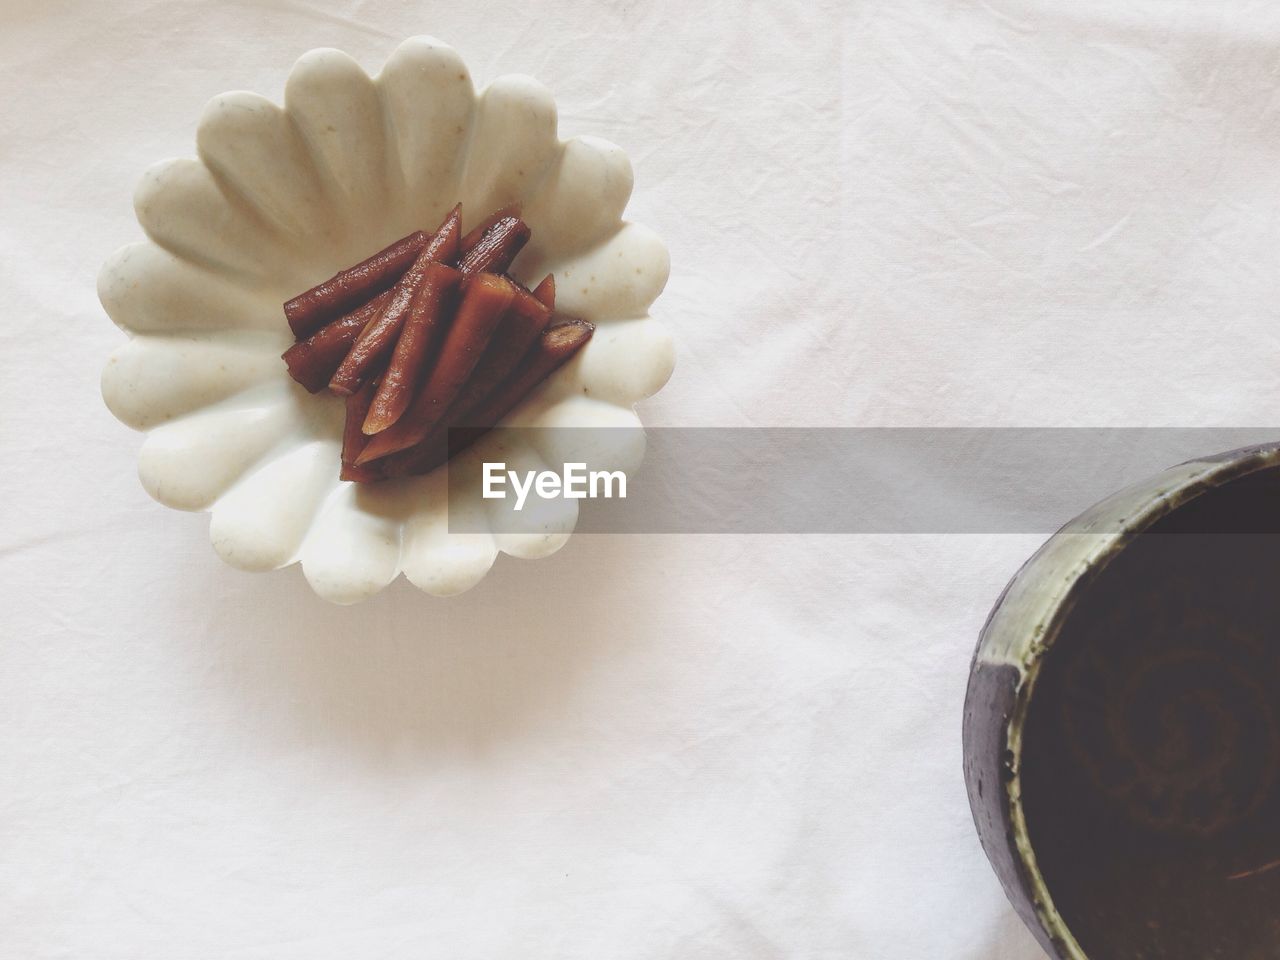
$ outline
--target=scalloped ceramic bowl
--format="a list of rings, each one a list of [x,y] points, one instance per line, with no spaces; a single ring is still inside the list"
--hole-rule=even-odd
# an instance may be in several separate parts
[[[108,314],[131,338],[111,356],[102,377],[103,398],[117,419],[147,434],[139,459],[140,480],[154,499],[175,509],[211,512],[210,536],[218,555],[237,568],[264,572],[299,562],[314,591],[333,602],[355,602],[374,595],[401,573],[428,594],[454,595],[480,582],[501,552],[526,559],[548,556],[565,543],[577,520],[576,500],[541,515],[539,529],[495,534],[485,520],[504,502],[481,499],[478,464],[496,452],[484,441],[430,476],[358,486],[338,479],[343,404],[333,397],[309,395],[289,378],[279,354],[292,342],[281,302],[417,228],[431,229],[459,199],[470,219],[519,199],[534,236],[511,270],[526,282],[554,272],[560,312],[595,322],[597,331],[585,349],[506,420],[506,425],[639,427],[633,404],[661,388],[673,369],[672,339],[647,313],[669,276],[668,252],[654,232],[621,218],[633,184],[630,163],[620,148],[597,138],[558,139],[555,102],[545,88],[527,76],[501,76],[477,94],[457,52],[428,37],[402,43],[375,79],[341,51],[323,49],[304,54],[288,76],[284,108],[250,92],[231,92],[212,99],[198,125],[198,160],[167,160],[146,171],[135,197],[136,214],[149,239],[120,249],[100,271],[99,296]],[[627,470],[643,457],[643,432],[632,428],[603,461],[592,467]],[[546,463],[536,440],[522,439],[498,458],[532,467]],[[468,516],[467,533],[450,532],[450,500],[454,518]]]

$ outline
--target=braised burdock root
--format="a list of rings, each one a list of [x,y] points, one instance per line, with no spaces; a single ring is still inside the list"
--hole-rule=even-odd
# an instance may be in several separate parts
[[[426,247],[427,255],[432,259],[451,265],[455,263],[462,250],[460,237],[461,227],[461,204],[457,204],[449,213]]]
[[[522,205],[517,202],[495,211],[485,218],[461,238],[461,253],[465,254],[471,251],[479,242],[484,235],[488,232],[501,220],[508,218],[519,218],[522,213]]]
[[[433,262],[426,268],[424,279],[415,296],[386,372],[363,425],[364,434],[381,434],[396,423],[409,405],[416,385],[420,383],[428,356],[438,341],[461,276],[457,270],[443,263]]]
[[[530,237],[531,233],[527,225],[517,217],[507,217],[497,221],[480,239],[473,247],[463,254],[459,267],[463,274],[469,276],[481,272],[504,273]]]
[[[532,235],[517,204],[496,211],[464,235],[461,231],[461,206],[455,206],[434,233],[416,232],[284,304],[286,317],[298,341],[282,355],[292,377],[313,394],[325,388],[347,400],[342,454],[341,479],[363,482],[430,472],[497,424],[590,340],[594,327],[583,321],[564,318],[553,321],[555,282],[548,274],[532,292],[505,274]]]
[[[385,248],[359,264],[340,272],[328,280],[286,302],[284,311],[291,329],[298,339],[308,336],[333,319],[363,304],[373,296],[387,289],[401,277],[428,243],[428,235],[419,230]]]
[[[505,381],[472,410],[464,413],[456,425],[488,431],[509,413],[531,392],[583,347],[593,334],[595,326],[585,321],[574,319],[564,319],[544,330],[512,376]]]
[[[532,296],[548,308],[548,310],[554,310],[555,304],[555,284],[553,274],[549,274],[532,290]]]
[[[330,323],[305,340],[300,341],[284,353],[283,357],[292,377],[312,393],[316,393],[328,386],[338,367],[370,320],[377,316],[391,298],[392,292],[388,289],[360,308]]]
[[[512,376],[474,408],[448,417],[415,447],[382,461],[387,477],[428,473],[471,445],[506,417],[536,388],[586,344],[594,332],[592,323],[567,318],[544,330]]]
[[[466,292],[429,376],[418,392],[408,413],[394,427],[372,419],[365,422],[364,433],[373,435],[356,462],[366,463],[399,451],[422,440],[443,415],[485,351],[495,327],[512,302],[517,288],[510,280],[493,274],[483,274],[468,283]]]
[[[501,321],[488,349],[481,358],[467,383],[457,396],[446,416],[457,423],[481,403],[492,395],[510,378],[537,338],[550,323],[551,309],[536,299],[536,294],[519,291]]]
[[[366,416],[379,385],[378,377],[366,381],[356,392],[345,398],[346,416],[341,454],[341,479],[366,482],[382,478],[382,471],[372,466],[358,466],[356,460],[366,444],[367,439],[361,429],[361,425]]]
[[[408,269],[391,290],[391,297],[384,308],[365,328],[335,373],[329,385],[331,391],[339,395],[347,395],[355,391],[362,380],[389,354],[396,344],[402,328],[411,311],[414,300],[431,264],[440,262],[451,263],[458,253],[458,235],[460,228],[460,207],[455,207],[436,233],[424,247]]]

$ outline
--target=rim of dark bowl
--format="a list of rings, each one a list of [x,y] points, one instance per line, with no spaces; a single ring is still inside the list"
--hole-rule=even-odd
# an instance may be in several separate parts
[[[1090,960],[1059,913],[1038,866],[1021,801],[1022,735],[1045,655],[1057,639],[1079,598],[1140,532],[1204,494],[1259,471],[1280,466],[1280,440],[1187,461],[1107,497],[1065,525],[1025,562],[999,596],[982,630],[971,666],[965,701],[963,730],[964,770],[970,807],[983,847],[1017,913],[1046,950],[1062,960]]]

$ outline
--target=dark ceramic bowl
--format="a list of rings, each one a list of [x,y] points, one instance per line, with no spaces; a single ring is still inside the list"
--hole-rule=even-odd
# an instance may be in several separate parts
[[[984,627],[970,674],[964,717],[965,774],[971,806],[984,848],[1019,915],[1050,954],[1065,960],[1274,960],[1280,956],[1280,443],[1186,463],[1110,497],[1070,523],[1033,556],[1005,589]]]

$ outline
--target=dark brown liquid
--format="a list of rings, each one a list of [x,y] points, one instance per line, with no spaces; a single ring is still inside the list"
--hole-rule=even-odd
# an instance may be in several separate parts
[[[1273,960],[1280,957],[1280,473],[1270,471],[1235,481],[1194,501],[1138,538],[1089,586],[1046,657],[1025,727],[1022,762],[1023,800],[1030,838],[1056,907],[1091,960]]]

